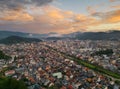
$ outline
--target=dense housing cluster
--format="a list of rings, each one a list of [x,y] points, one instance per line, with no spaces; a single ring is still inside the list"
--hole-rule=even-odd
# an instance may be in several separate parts
[[[18,80],[23,80],[26,84],[28,87],[28,89],[78,89],[119,89],[119,85],[116,84],[114,80],[99,73],[97,73],[90,69],[81,65],[65,56],[62,54],[46,46],[47,45],[51,47],[56,48],[63,52],[74,55],[84,60],[90,61],[90,62],[104,67],[110,69],[110,70],[119,72],[118,68],[119,68],[120,65],[116,63],[119,63],[119,50],[118,48],[119,44],[115,44],[114,46],[111,42],[111,44],[107,46],[107,42],[106,45],[101,45],[98,41],[98,45],[96,42],[86,41],[74,41],[70,40],[66,41],[60,41],[62,40],[58,41],[54,41],[35,43],[24,43],[9,45],[1,45],[0,48],[2,51],[8,55],[11,55],[12,58],[9,60],[4,60],[4,61],[1,67],[0,71],[2,71],[4,76],[10,76]],[[111,55],[96,55],[92,56],[91,54],[105,48],[101,46],[104,46],[113,49],[113,54]],[[9,68],[7,69],[3,71],[4,68]]]

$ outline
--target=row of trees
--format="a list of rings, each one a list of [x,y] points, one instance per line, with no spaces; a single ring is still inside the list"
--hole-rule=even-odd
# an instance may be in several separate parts
[[[109,55],[113,54],[113,50],[111,49],[105,49],[107,50],[103,50],[97,51],[91,55],[105,55],[103,54],[108,55]]]
[[[0,89],[27,89],[27,88],[23,81],[17,81],[16,79],[5,77],[0,77]]]
[[[11,57],[5,54],[1,51],[0,52],[0,59],[4,59],[7,60],[11,58]]]
[[[47,47],[52,49],[56,51],[57,52],[59,52],[63,55],[76,62],[81,65],[85,66],[97,72],[110,76],[116,79],[120,79],[120,74],[112,72],[112,71],[105,69],[103,67],[89,63],[88,61],[85,61],[81,59],[75,57],[75,56],[67,54],[63,52],[58,51],[58,50],[53,48],[49,46],[47,46]],[[106,50],[98,51],[98,55],[106,54],[110,54],[114,52],[113,51],[112,49],[108,49]],[[120,81],[116,81],[119,82],[120,84]]]

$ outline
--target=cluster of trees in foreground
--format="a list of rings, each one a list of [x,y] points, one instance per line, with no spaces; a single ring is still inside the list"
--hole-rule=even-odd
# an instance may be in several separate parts
[[[7,60],[11,58],[11,57],[3,53],[3,51],[0,51],[0,59],[4,59]]]
[[[20,80],[18,81],[15,79],[8,77],[3,76],[3,72],[1,70],[0,72],[0,89],[27,89],[27,88],[24,82]],[[0,52],[0,61],[1,59],[4,60],[9,60],[11,57],[7,55],[1,51]],[[7,70],[7,68],[2,69],[5,70]]]
[[[0,89],[27,89],[27,88],[24,82],[19,80],[18,82],[16,79],[15,79],[7,77],[0,77]]]

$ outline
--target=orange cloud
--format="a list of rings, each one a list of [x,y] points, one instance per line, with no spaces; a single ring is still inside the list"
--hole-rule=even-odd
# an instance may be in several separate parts
[[[109,0],[110,2],[114,2],[116,0]]]
[[[16,9],[18,10],[11,10],[2,12],[5,14],[1,15],[0,16],[0,20],[7,21],[20,21],[21,22],[32,21],[34,18],[29,14],[20,9]]]
[[[120,11],[118,10],[110,12],[104,13],[101,12],[97,13],[92,7],[88,7],[88,11],[89,10],[91,15],[77,14],[71,11],[65,11],[55,7],[48,5],[46,6],[41,7],[35,6],[33,6],[25,11],[26,10],[22,10],[18,9],[10,11],[6,11],[4,12],[5,14],[1,16],[0,14],[0,20],[22,22],[26,22],[25,24],[23,23],[18,25],[14,23],[12,23],[14,24],[9,26],[11,26],[10,29],[19,29],[23,30],[25,29],[29,29],[30,33],[31,32],[41,33],[50,32],[67,33],[79,31],[85,31],[95,29],[97,29],[97,27],[103,28],[107,28],[103,25],[110,24],[111,24],[115,23],[120,22]],[[113,28],[112,25],[111,28]],[[119,27],[118,25],[117,27]]]
[[[108,0],[111,2],[120,1],[118,0]]]
[[[99,20],[98,19],[98,24],[96,25],[91,25],[88,29],[88,30],[92,30],[95,31],[92,29],[96,29],[96,31],[104,31],[116,29],[120,30],[120,10],[114,10],[116,11],[112,11],[103,13],[96,13],[92,16],[98,16]]]
[[[44,15],[45,15],[50,18],[54,20],[61,21],[67,18],[71,18],[73,16],[73,12],[71,11],[64,11],[55,7],[51,6],[46,6],[42,8],[43,10]]]
[[[120,15],[115,15],[117,16],[112,16],[111,18],[107,18],[106,21],[106,22],[111,23],[113,23],[120,22]]]
[[[32,31],[38,32],[42,32],[42,34],[44,30],[45,31],[49,32],[53,31],[61,33],[65,33],[74,32],[80,30],[78,31],[83,31],[96,22],[96,19],[90,16],[88,16],[81,14],[77,14],[70,11],[64,11],[55,7],[51,6],[46,6],[42,7],[32,7],[32,10],[27,10],[30,11],[29,13],[20,11],[9,11],[9,13],[5,14],[4,19],[3,17],[1,18],[0,19],[8,21],[16,21],[20,22],[20,21],[22,22],[31,21],[31,23],[28,23],[22,24],[18,26],[19,25],[12,26],[13,29],[18,28],[24,27],[24,29],[29,29],[31,32],[33,28],[34,30]],[[14,14],[15,15],[10,15],[10,14]],[[37,11],[39,12],[36,12]],[[36,31],[35,30],[36,28]]]
[[[112,11],[104,13],[97,13],[96,15],[100,17],[103,24],[104,23],[115,23],[120,22],[120,10],[114,10],[116,11]]]
[[[72,31],[73,32],[80,30],[78,31],[82,30],[80,31],[85,31],[85,29],[86,29],[91,25],[97,24],[98,22],[96,19],[96,18],[89,16],[88,16],[81,14],[77,14],[70,11],[64,11],[59,9],[55,7],[51,7],[51,6],[48,8],[49,7],[45,8],[47,7],[42,8],[44,9],[44,14],[42,15],[43,17],[41,17],[45,19],[43,20],[49,23],[51,23],[51,25],[57,29],[61,28],[59,29],[61,29],[60,31],[58,30],[56,31],[62,32],[67,32],[65,33],[70,32]],[[44,16],[47,18],[47,19],[44,18]]]
[[[111,8],[120,9],[120,5],[113,5],[115,6],[111,6]]]
[[[95,13],[96,12],[95,8],[94,10],[92,6],[88,6],[87,9],[87,11],[91,14]]]
[[[64,17],[59,11],[55,10],[56,11],[51,11],[47,13],[50,18],[57,19],[64,19]]]

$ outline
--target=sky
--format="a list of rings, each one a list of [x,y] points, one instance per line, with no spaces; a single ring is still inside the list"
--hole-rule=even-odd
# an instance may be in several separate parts
[[[15,31],[19,32],[36,33],[42,34],[44,33],[55,32],[60,34],[64,34],[69,33],[80,31],[81,32],[96,32],[103,31],[116,30],[120,30],[120,0],[0,0],[0,30],[5,31]]]

